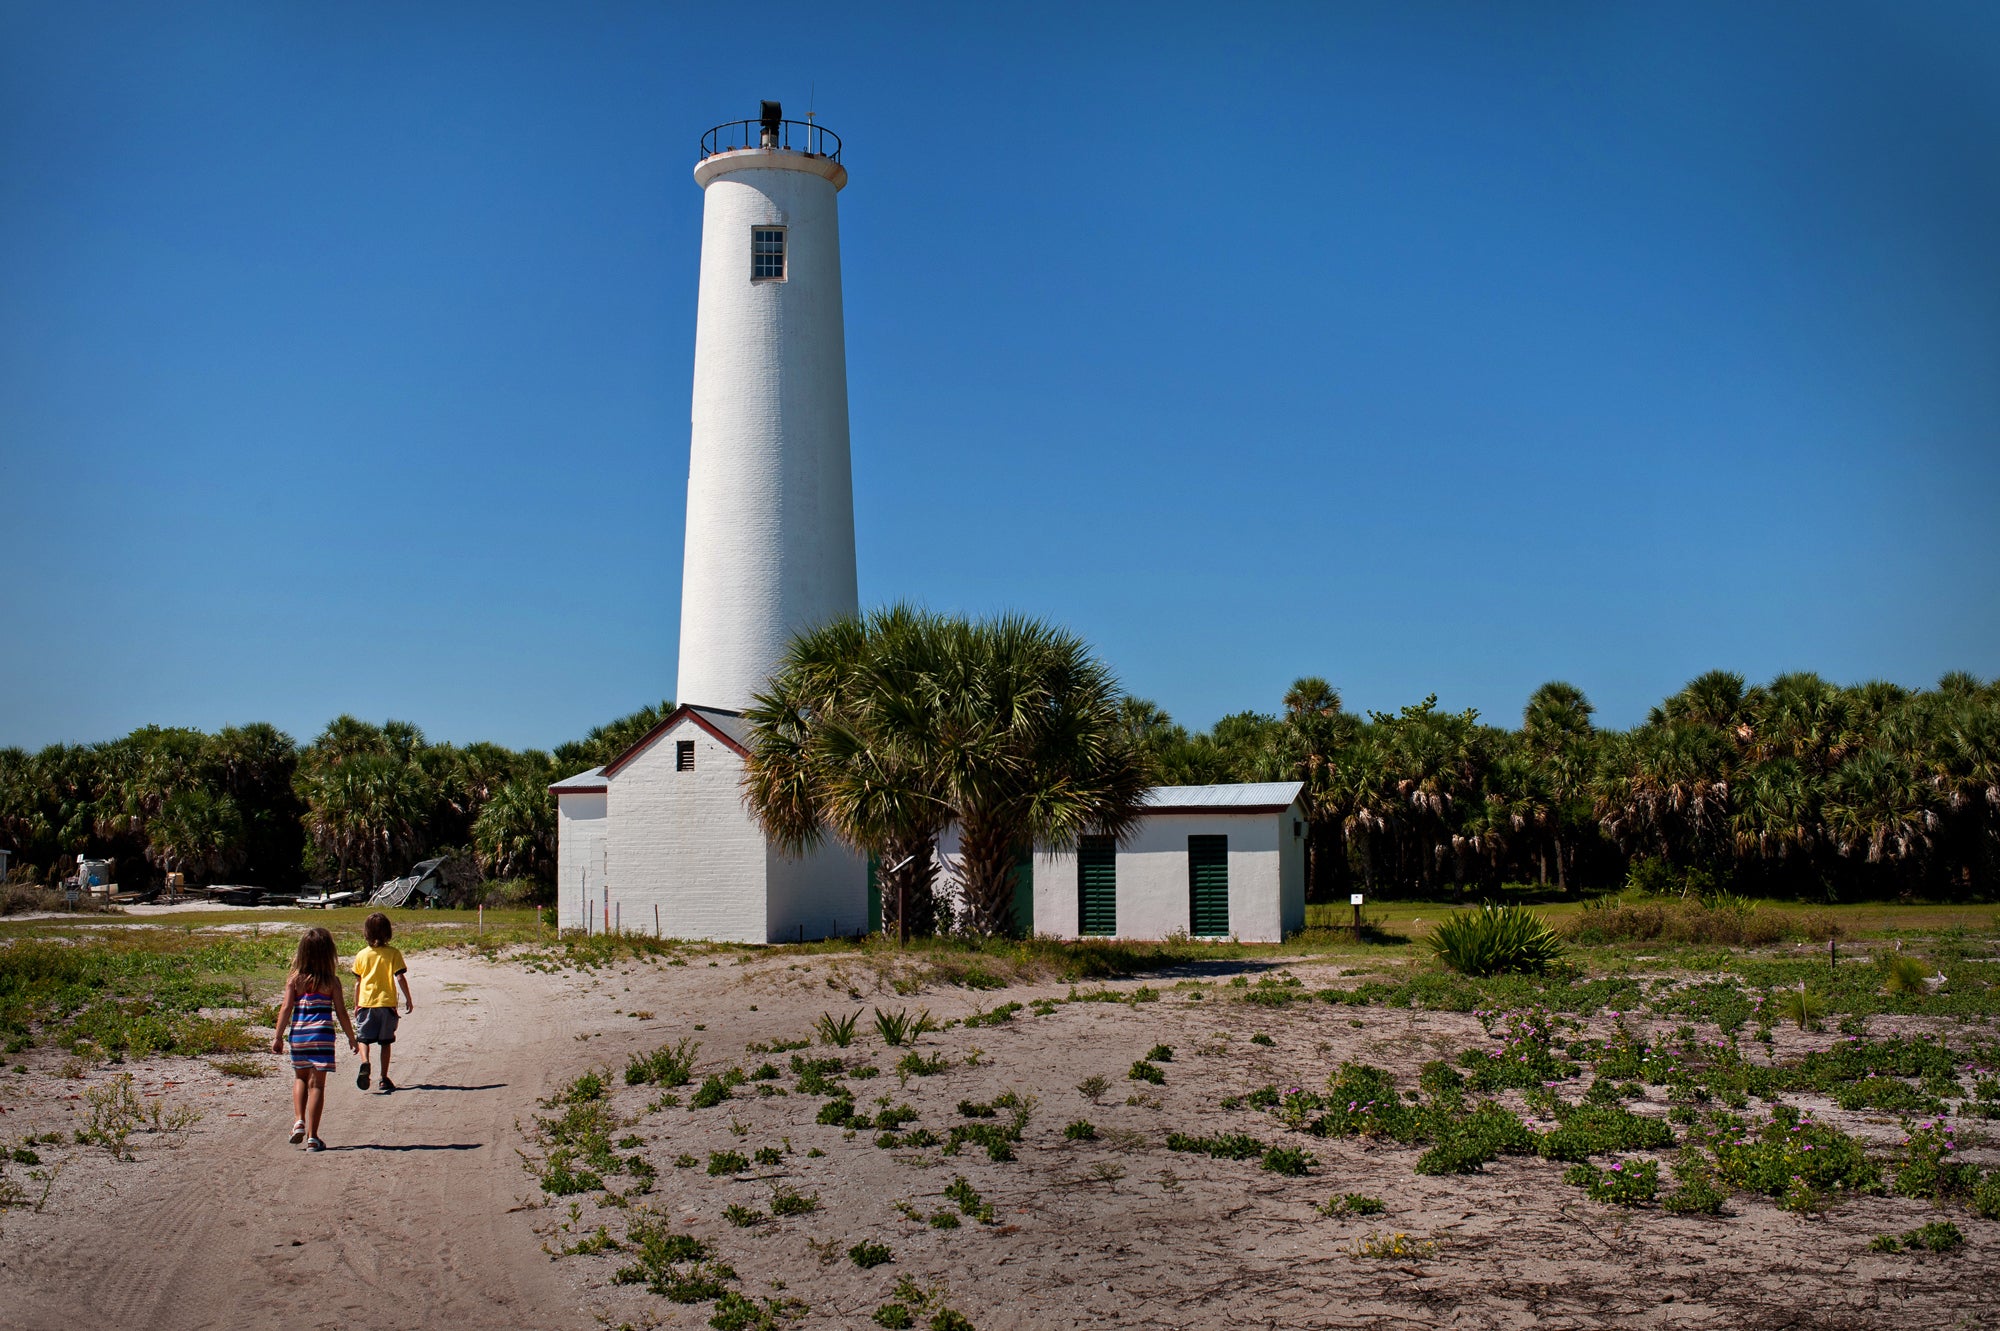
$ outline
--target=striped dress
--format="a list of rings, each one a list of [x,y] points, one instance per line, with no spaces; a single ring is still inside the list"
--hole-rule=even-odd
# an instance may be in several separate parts
[[[289,1035],[291,1062],[295,1069],[330,1071],[335,1067],[335,1023],[331,996],[309,992],[298,996],[295,1003]]]

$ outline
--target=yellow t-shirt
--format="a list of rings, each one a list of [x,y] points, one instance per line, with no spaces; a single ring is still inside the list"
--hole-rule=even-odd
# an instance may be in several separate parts
[[[353,971],[361,980],[356,1008],[398,1006],[393,978],[405,973],[406,967],[403,956],[397,948],[385,945],[380,947],[364,947],[354,958]]]

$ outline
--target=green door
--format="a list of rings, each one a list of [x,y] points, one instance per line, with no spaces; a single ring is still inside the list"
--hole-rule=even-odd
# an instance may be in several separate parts
[[[1024,853],[1013,869],[1013,896],[1012,900],[1013,936],[1024,938],[1033,936],[1034,926],[1033,856],[1031,849]]]
[[[1226,835],[1198,835],[1188,837],[1188,853],[1190,884],[1190,934],[1199,937],[1227,937],[1230,931],[1228,897],[1228,839]]]
[[[1079,908],[1079,934],[1083,936],[1116,936],[1116,843],[1114,838],[1106,836],[1088,836],[1081,839],[1078,852]]]

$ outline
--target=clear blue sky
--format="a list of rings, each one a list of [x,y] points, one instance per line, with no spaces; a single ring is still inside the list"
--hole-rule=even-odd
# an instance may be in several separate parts
[[[701,132],[775,97],[845,136],[843,235],[862,600],[1047,615],[1086,635],[1126,681],[1191,725],[1276,701],[1296,674],[1326,675],[1358,710],[1439,697],[1511,723],[1535,684],[1569,678],[1618,726],[1705,668],[1928,683],[1948,668],[2000,675],[2000,9],[1989,5],[1218,5],[116,4],[12,2],[0,16],[0,745],[105,739],[147,722],[204,726],[267,718],[305,740],[337,712],[415,720],[434,738],[547,746],[673,691],[701,193],[690,179]]]

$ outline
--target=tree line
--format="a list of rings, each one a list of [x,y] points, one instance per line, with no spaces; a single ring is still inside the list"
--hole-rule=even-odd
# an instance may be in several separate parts
[[[1821,899],[1906,896],[1987,900],[2000,885],[2000,684],[1953,672],[1925,691],[1877,681],[1844,688],[1811,673],[1788,673],[1751,688],[1740,674],[1715,670],[1690,681],[1629,731],[1599,729],[1586,694],[1564,681],[1544,684],[1529,697],[1516,729],[1483,724],[1476,711],[1441,710],[1434,696],[1392,713],[1350,714],[1324,679],[1302,677],[1287,692],[1278,713],[1227,716],[1206,734],[1190,734],[1143,700],[1125,702],[1126,721],[1162,782],[1299,779],[1307,784],[1310,889],[1320,898],[1357,889],[1410,897],[1492,890],[1508,882],[1596,888],[1634,882],[1653,888]]]
[[[1908,896],[1986,900],[2000,887],[2000,683],[1952,673],[1927,690],[1874,682],[1846,688],[1802,672],[1755,686],[1720,670],[1695,678],[1628,731],[1599,728],[1583,691],[1558,681],[1535,690],[1515,727],[1497,726],[1428,698],[1394,712],[1350,713],[1326,680],[1299,678],[1271,713],[1240,712],[1193,733],[1148,701],[1127,696],[1074,636],[1025,619],[975,625],[898,609],[802,640],[751,718],[759,733],[745,794],[772,834],[791,845],[839,835],[917,876],[912,910],[929,910],[930,840],[955,820],[974,859],[971,910],[998,917],[1017,841],[1121,829],[1134,791],[1147,785],[1300,779],[1305,783],[1310,894],[1441,897],[1530,882],[1563,891],[1623,885],[1821,899]],[[338,718],[306,746],[265,723],[202,731],[148,726],[108,743],[0,750],[0,844],[13,853],[10,877],[48,882],[72,871],[78,856],[111,859],[128,887],[180,870],[193,883],[372,885],[436,854],[474,856],[488,876],[553,882],[556,820],[549,782],[611,760],[672,710],[664,701],[602,726],[552,752],[431,743],[414,724]]]
[[[337,887],[370,887],[434,855],[473,857],[487,876],[553,883],[556,807],[546,788],[552,781],[610,760],[669,713],[672,704],[660,703],[609,723],[551,753],[482,743],[461,746],[428,742],[417,725],[394,720],[378,725],[342,715],[306,746],[266,723],[232,726],[211,734],[194,729],[147,726],[113,741],[88,745],[56,744],[35,752],[0,748],[0,845],[13,853],[8,876],[16,881],[56,881],[72,872],[79,857],[112,860],[120,886],[137,887],[180,871],[191,885],[234,881],[281,889],[312,882]]]

